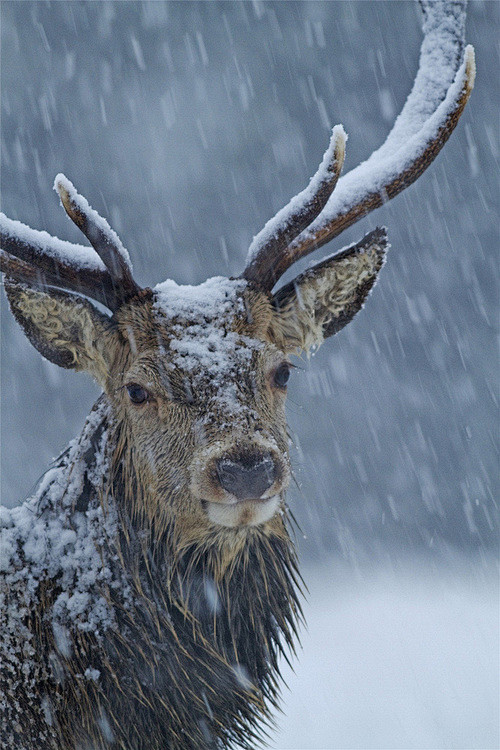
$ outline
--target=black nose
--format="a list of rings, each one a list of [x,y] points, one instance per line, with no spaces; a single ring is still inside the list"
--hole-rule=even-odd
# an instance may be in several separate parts
[[[240,457],[237,461],[230,458],[222,458],[217,461],[217,476],[222,487],[240,500],[260,498],[264,493],[275,481],[277,472],[275,464],[270,453]]]

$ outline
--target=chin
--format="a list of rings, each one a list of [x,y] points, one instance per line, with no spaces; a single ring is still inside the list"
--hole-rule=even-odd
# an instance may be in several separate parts
[[[267,499],[248,499],[232,503],[228,503],[204,501],[203,505],[206,513],[210,521],[217,525],[232,528],[254,527],[265,523],[273,518],[279,510],[281,501],[280,495],[275,495]]]

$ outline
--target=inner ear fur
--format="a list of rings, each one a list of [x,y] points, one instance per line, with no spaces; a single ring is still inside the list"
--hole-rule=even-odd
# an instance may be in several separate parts
[[[278,329],[282,348],[286,351],[308,350],[321,344],[324,339],[335,334],[350,322],[363,305],[376,280],[378,273],[383,265],[388,245],[385,228],[378,228],[366,236],[359,242],[309,268],[275,293],[273,303],[277,316]]]
[[[59,290],[42,291],[23,284],[13,282],[5,279],[5,288],[13,315],[34,347],[47,359],[57,365],[69,369],[88,371],[102,383],[106,380],[109,370],[110,338],[113,334],[111,320],[99,311],[87,300],[76,295]]]

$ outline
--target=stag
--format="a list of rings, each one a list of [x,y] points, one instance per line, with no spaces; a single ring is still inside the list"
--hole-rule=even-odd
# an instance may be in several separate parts
[[[2,514],[2,746],[18,750],[83,747],[199,749],[255,746],[280,699],[280,658],[292,652],[300,613],[300,584],[285,495],[290,478],[285,402],[292,355],[316,347],[350,322],[363,305],[381,269],[388,245],[384,228],[375,229],[358,242],[320,261],[275,291],[275,285],[289,267],[413,183],[437,155],[455,127],[470,95],[475,72],[472,47],[463,48],[464,3],[425,3],[421,59],[413,90],[384,145],[366,162],[340,179],[347,138],[339,125],[310,185],[268,222],[252,242],[246,267],[238,278],[213,278],[193,288],[166,281],[152,289],[140,287],[133,278],[129,256],[115,233],[62,174],[54,182],[63,207],[94,248],[71,244],[1,216],[2,269],[11,310],[32,344],[45,358],[64,368],[88,371],[104,389],[78,438],[67,447],[26,503]]]

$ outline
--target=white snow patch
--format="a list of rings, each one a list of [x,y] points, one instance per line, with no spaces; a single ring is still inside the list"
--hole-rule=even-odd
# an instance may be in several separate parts
[[[101,675],[100,670],[92,668],[87,668],[84,673],[84,677],[95,682],[99,681],[100,673]]]
[[[8,690],[14,691],[21,676],[26,699],[41,704],[45,726],[40,728],[40,740],[52,738],[53,708],[62,701],[59,694],[51,692],[52,704],[40,696],[40,685],[52,681],[63,683],[66,677],[66,661],[73,656],[74,640],[79,630],[89,631],[100,641],[116,623],[116,612],[112,603],[104,598],[113,590],[121,605],[127,607],[132,599],[131,589],[117,553],[118,514],[112,497],[103,500],[103,483],[108,475],[110,446],[108,432],[112,425],[111,411],[105,397],[101,397],[91,413],[79,438],[73,441],[57,460],[56,466],[46,474],[35,494],[22,505],[0,513],[1,574],[0,580],[0,659]],[[36,613],[52,632],[54,647],[46,663],[40,659],[36,636]],[[5,726],[14,726],[20,718],[20,705],[14,700],[3,704]],[[89,666],[80,678],[98,679],[98,671]],[[31,614],[35,623],[27,620]]]
[[[115,507],[109,502],[106,512],[99,501],[99,487],[107,473],[108,458],[105,454],[108,441],[107,431],[103,430],[93,454],[94,466],[90,465],[88,457],[95,431],[104,422],[109,424],[111,419],[108,406],[104,398],[90,414],[81,437],[72,442],[57,466],[46,473],[35,494],[20,506],[9,509],[3,508],[0,517],[0,569],[4,575],[4,584],[7,590],[20,592],[19,601],[12,595],[9,607],[0,613],[7,623],[6,628],[10,630],[9,621],[15,622],[19,617],[18,608],[37,606],[38,587],[42,581],[49,579],[57,582],[58,593],[50,613],[56,645],[62,655],[68,657],[71,651],[70,630],[75,627],[101,636],[114,623],[114,612],[101,593],[102,585],[121,586],[126,595],[129,587],[125,581],[116,581],[112,572],[108,541],[115,538],[117,531],[117,516]],[[94,492],[85,510],[77,511],[75,507],[82,493],[85,481],[94,483]]]
[[[35,230],[19,221],[13,220],[0,213],[0,230],[5,237],[14,240],[19,240],[33,247],[35,252],[39,252],[41,256],[46,255],[57,260],[71,265],[78,269],[86,269],[100,271],[105,271],[105,265],[93,248],[86,246],[64,241],[44,231]]]
[[[170,361],[171,365],[185,372],[189,377],[190,387],[197,388],[209,381],[211,391],[216,393],[216,398],[221,409],[229,413],[236,414],[246,407],[238,395],[237,375],[247,372],[253,353],[263,346],[261,341],[236,333],[233,329],[236,317],[247,315],[242,295],[248,283],[244,280],[215,277],[197,286],[182,286],[169,279],[154,288],[157,298],[154,309],[168,321],[169,349],[173,355]]]
[[[239,279],[229,279],[225,277],[220,276],[209,279],[198,285],[180,285],[169,279],[157,285],[154,290],[157,296],[156,308],[168,318],[178,318],[186,320],[204,317],[212,319],[219,315],[223,317],[234,310],[238,296],[246,286],[246,281]]]

